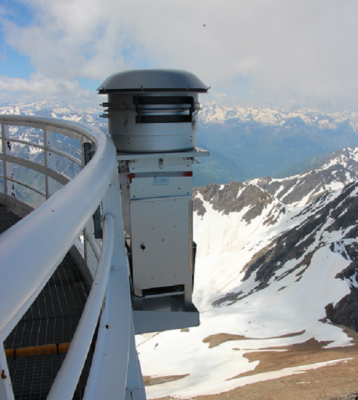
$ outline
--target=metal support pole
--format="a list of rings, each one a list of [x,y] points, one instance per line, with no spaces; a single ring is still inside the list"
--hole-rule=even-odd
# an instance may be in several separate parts
[[[119,175],[115,172],[110,186],[102,202],[104,215],[109,212],[115,216],[114,238],[115,237],[111,270],[108,283],[105,301],[103,306],[96,347],[84,397],[85,400],[102,398],[107,399],[114,398],[124,400],[126,395],[126,390],[128,386],[128,375],[134,372],[139,375],[141,370],[130,368],[132,355],[130,344],[134,342],[134,335],[130,296],[129,269],[125,247],[121,203],[119,188]],[[144,396],[139,398],[145,400],[145,393],[143,389]]]
[[[45,125],[43,129],[43,135],[44,153],[44,166],[46,169],[46,171],[48,167],[47,146],[47,126]],[[49,178],[48,174],[46,174],[45,179],[45,186],[46,200],[50,197],[49,192]]]
[[[56,170],[56,166],[55,155],[50,149],[54,147],[53,138],[53,133],[48,131],[47,126],[45,126],[46,138],[46,142],[44,142],[45,161],[46,162],[45,167],[51,169]],[[47,176],[46,178],[47,182],[47,187],[46,198],[50,197],[56,192],[57,188],[55,183],[51,178]]]
[[[4,189],[4,194],[6,195],[8,194],[7,185],[7,176],[6,150],[6,131],[5,133],[6,126],[4,122],[2,122],[1,127],[2,146],[3,160],[3,169]]]
[[[117,269],[110,270],[108,284],[99,327],[95,351],[93,358],[92,365],[85,392],[84,400],[111,399],[116,399],[123,400],[125,395],[128,365],[130,334],[129,324],[131,315],[130,310],[129,281],[126,269]]]
[[[12,387],[9,371],[5,354],[2,343],[1,345],[0,352],[0,399],[9,400],[14,400],[14,396],[13,392]]]
[[[146,400],[146,396],[143,378],[136,348],[134,330],[133,319],[131,324],[130,343],[130,349],[128,369],[127,379],[126,392],[125,400]]]

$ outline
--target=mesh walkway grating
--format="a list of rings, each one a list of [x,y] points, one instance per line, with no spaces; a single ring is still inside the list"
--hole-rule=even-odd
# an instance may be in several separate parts
[[[0,205],[0,233],[4,232],[21,219],[21,218],[12,213],[7,210],[5,206]]]
[[[71,342],[89,293],[89,287],[76,265],[71,255],[68,253],[32,305],[8,337],[4,343],[5,349],[11,349],[52,344]],[[65,357],[64,353],[20,357],[7,359],[16,400],[41,400],[46,398]],[[94,351],[90,350],[74,395],[73,400],[82,399],[84,392]],[[0,234],[21,219],[0,205]]]

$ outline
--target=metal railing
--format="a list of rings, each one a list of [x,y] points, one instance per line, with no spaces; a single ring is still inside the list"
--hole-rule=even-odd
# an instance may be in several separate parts
[[[19,184],[43,196],[47,201],[0,236],[0,302],[7,307],[0,307],[0,343],[4,341],[35,299],[77,238],[85,231],[85,259],[94,280],[85,308],[66,357],[49,394],[48,399],[72,399],[77,383],[87,355],[100,312],[102,310],[95,352],[84,398],[88,399],[109,398],[129,399],[136,392],[136,399],[145,399],[145,393],[139,365],[135,349],[130,297],[128,260],[126,256],[115,147],[110,137],[99,130],[76,123],[56,119],[27,116],[1,115],[2,168],[5,196],[13,196],[14,185]],[[94,153],[90,162],[84,167],[84,154],[80,160],[72,155],[57,149],[52,137],[53,132],[78,140],[82,149],[85,142],[89,142]],[[30,182],[23,182],[9,173],[11,163],[45,175],[45,187],[41,190]],[[0,399],[14,399],[5,353],[0,350]],[[36,128],[43,131],[43,141],[33,142],[8,135],[8,126],[18,126]],[[11,151],[15,142],[43,150],[43,164],[12,155]],[[72,180],[55,169],[52,154],[59,155],[83,168]],[[92,216],[101,203],[103,219],[102,226],[104,235],[102,242],[93,238]],[[53,181],[66,185],[55,193]],[[128,367],[132,371],[131,376],[127,376]]]

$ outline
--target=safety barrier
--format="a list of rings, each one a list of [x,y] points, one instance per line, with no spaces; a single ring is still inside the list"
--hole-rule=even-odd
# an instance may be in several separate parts
[[[134,344],[133,324],[131,311],[128,262],[125,249],[122,215],[119,191],[119,181],[115,148],[110,137],[99,130],[77,123],[50,118],[27,116],[1,115],[1,149],[3,192],[6,197],[17,197],[17,184],[41,196],[47,201],[0,236],[0,301],[7,307],[0,307],[0,343],[4,341],[35,299],[77,238],[84,233],[85,260],[93,278],[93,285],[80,321],[68,353],[49,394],[48,399],[72,399],[89,348],[101,309],[102,311],[95,352],[84,399],[112,398],[114,393],[117,398],[130,398],[136,392],[136,399],[145,399],[145,392]],[[0,350],[0,399],[14,399],[5,353]],[[75,156],[55,146],[57,133],[79,141],[78,151],[81,157]],[[53,155],[62,157],[82,169],[73,179],[55,168],[58,163]],[[13,165],[24,167],[31,171],[30,176],[43,176],[42,187],[20,179],[14,172]],[[103,240],[94,239],[92,217],[101,203]],[[42,138],[30,139],[11,134],[14,126],[36,129],[42,132]],[[35,161],[13,153],[17,145],[28,146],[43,154]],[[131,375],[126,374],[130,365]],[[59,184],[64,186],[57,191]]]

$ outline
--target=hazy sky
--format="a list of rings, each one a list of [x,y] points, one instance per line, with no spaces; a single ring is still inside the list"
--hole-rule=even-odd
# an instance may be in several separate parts
[[[137,68],[168,68],[183,69],[193,72],[211,88],[209,97],[246,106],[279,106],[285,108],[311,106],[322,108],[358,110],[358,0],[115,0],[0,0],[0,102],[43,99],[47,97],[85,104],[97,104],[99,100],[95,90],[108,75],[121,70]]]

